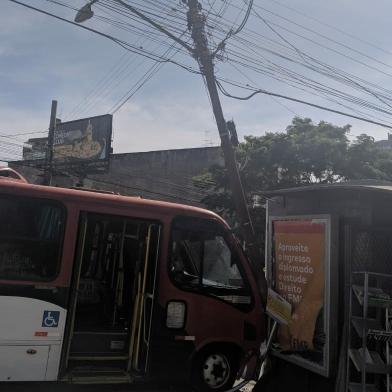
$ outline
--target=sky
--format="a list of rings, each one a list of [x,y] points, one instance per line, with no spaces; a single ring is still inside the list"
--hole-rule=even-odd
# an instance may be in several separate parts
[[[0,160],[16,158],[21,151],[22,142],[30,137],[44,136],[49,124],[51,100],[58,100],[58,117],[65,121],[110,113],[134,87],[136,83],[156,62],[126,50],[114,42],[94,33],[41,14],[6,0],[1,0],[0,9]],[[380,91],[388,88],[392,81],[392,43],[390,37],[390,16],[392,12],[392,3],[387,0],[373,2],[362,0],[331,0],[327,2],[319,0],[254,0],[253,7],[244,29],[235,37],[228,39],[225,51],[216,60],[217,76],[244,85],[248,84],[278,93],[358,115],[358,107],[346,107],[278,80],[265,72],[272,62],[344,92],[383,108],[384,112],[375,112],[369,108],[361,112],[376,117],[384,123],[392,122],[388,110],[392,111],[392,103],[364,90],[359,91],[340,84],[326,76],[308,69],[315,63],[305,55],[339,69],[372,85]],[[158,71],[113,115],[113,148],[116,153],[199,147],[219,144],[219,139],[207,93],[200,74],[191,73],[175,64],[160,64]],[[294,116],[309,117],[315,122],[327,121],[340,126],[351,124],[351,138],[365,132],[377,139],[386,139],[388,129],[292,102],[257,94],[253,99],[242,101],[222,96],[222,105],[226,119],[235,121],[240,139],[247,135],[262,135],[269,131],[284,131]],[[171,59],[196,69],[197,63],[187,53],[175,52],[169,37],[159,36],[154,42],[147,30],[139,36],[132,29],[124,30],[103,22],[102,16],[110,16],[99,4],[111,0],[100,0],[94,8],[96,15],[84,25],[116,37],[161,56],[169,52]],[[208,0],[202,2],[204,9],[208,9],[209,33],[212,49],[219,41],[219,26],[224,30],[224,21],[232,26],[238,26],[245,16],[248,2],[244,0]],[[26,3],[72,20],[76,12],[60,5],[64,4],[77,9],[84,4],[84,0],[62,0],[56,3],[46,0],[20,0]],[[239,51],[252,57],[262,72],[250,69],[250,61],[238,59]],[[250,92],[226,83],[225,88],[234,95],[245,96]],[[148,12],[152,10],[151,1],[127,1]],[[178,37],[181,15],[173,11],[178,25],[169,26]],[[166,5],[182,10],[181,1],[167,0]],[[282,59],[279,54],[291,53],[288,59]],[[136,26],[138,22],[128,19],[128,23]],[[241,39],[253,42],[250,47]],[[26,132],[38,132],[28,135],[18,135]],[[301,67],[293,59],[304,63]],[[111,13],[112,21],[117,15]]]

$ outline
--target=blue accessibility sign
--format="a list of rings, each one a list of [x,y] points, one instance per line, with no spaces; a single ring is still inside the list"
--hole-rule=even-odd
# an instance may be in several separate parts
[[[43,314],[42,325],[42,327],[58,327],[60,316],[60,312],[58,311],[53,311],[45,310]]]

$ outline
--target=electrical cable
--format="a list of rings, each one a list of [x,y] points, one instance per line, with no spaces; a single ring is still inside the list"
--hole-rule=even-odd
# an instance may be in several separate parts
[[[272,96],[269,97],[274,101],[274,102],[283,107],[288,111],[298,117],[300,117],[300,115],[281,102],[277,99]],[[256,84],[252,79],[238,68],[238,67],[231,63],[229,63],[232,67],[236,69],[239,73],[251,83],[254,84]]]
[[[194,204],[199,204],[202,202],[199,200],[187,198],[177,194],[161,192],[155,191],[140,187],[136,186],[125,185],[124,182],[119,183],[96,178],[92,177],[86,176],[84,172],[79,172],[79,173],[83,174],[84,179],[90,180],[96,183],[100,184],[113,186],[118,187],[122,189],[127,189],[131,190],[138,191],[152,195],[167,197],[180,200],[187,201]],[[15,162],[5,159],[4,158],[3,162],[12,162],[19,166],[23,166],[33,168],[43,173],[45,170],[37,167],[36,165],[28,164],[27,162],[13,161]],[[66,169],[62,169],[54,168],[54,174],[58,174],[68,176],[73,176],[71,168],[71,173],[67,172]],[[74,176],[78,174],[78,169],[74,169]]]
[[[241,100],[248,100],[258,94],[263,94],[272,96],[311,106],[319,109],[352,118],[366,122],[382,126],[389,129],[392,129],[392,125],[387,124],[378,122],[365,118],[347,113],[337,110],[302,100],[280,94],[261,89],[255,90],[249,88],[246,89],[254,91],[249,95],[244,97],[236,96],[228,93],[224,88],[221,83],[217,80],[216,82],[219,89],[225,96],[236,99]],[[246,88],[241,86],[236,87]]]
[[[246,29],[247,34],[249,31],[249,29]],[[295,47],[295,50],[297,50],[297,53],[298,51]],[[336,72],[336,69],[333,71]],[[237,9],[239,8],[237,7],[236,7]],[[288,44],[291,45],[291,43]],[[309,56],[308,56],[309,58],[311,57]],[[347,75],[344,76],[347,77]],[[377,95],[380,96],[380,94]],[[311,59],[314,60],[316,59]],[[324,73],[325,75],[325,70]],[[256,32],[255,34],[257,34]],[[353,60],[355,60],[354,58]],[[319,61],[318,63],[320,63]],[[367,65],[366,63],[365,65]],[[368,90],[369,92],[369,89]]]
[[[350,95],[346,93],[324,85],[319,82],[306,78],[302,75],[298,75],[280,66],[274,71],[284,72],[288,78],[294,78],[295,83],[300,83],[306,86],[326,94],[331,94],[342,99],[348,100],[369,110],[375,110],[387,115],[391,115],[392,113],[368,101]],[[137,48],[129,43],[93,29],[87,28],[55,15],[28,5],[16,0],[8,0],[10,1],[46,14],[88,30],[92,31],[113,41],[128,50],[137,54],[143,55],[159,63],[172,62],[178,65],[178,63],[166,59],[162,60],[162,56]],[[378,99],[385,105],[391,107],[388,103],[376,93],[372,90],[345,76],[333,75],[333,71],[332,67],[327,67],[323,69],[312,66],[311,69],[327,77],[333,77],[336,81],[348,83],[353,87],[359,88]],[[354,118],[364,120],[363,116],[355,116],[330,108],[326,108],[339,114],[348,115]],[[293,98],[269,92],[269,95],[273,95],[277,97],[294,100]],[[279,56],[287,61],[293,62],[292,58],[279,54]],[[180,65],[189,71],[195,73],[200,73],[186,66]],[[369,122],[389,127],[384,123],[366,120]],[[224,1],[225,8],[232,6],[230,2]],[[257,93],[267,94],[266,90],[259,89]],[[309,102],[298,100],[294,102],[309,104]],[[149,12],[150,15],[159,16],[157,12]],[[256,72],[258,66],[256,62],[253,66]],[[312,104],[314,107],[323,108],[321,105]],[[243,97],[236,97],[239,99],[246,99]],[[107,1],[103,3],[114,3]],[[248,68],[253,67],[247,64]],[[271,66],[276,66],[271,63]]]
[[[300,50],[294,45],[291,43],[284,37],[265,20],[267,19],[264,18],[254,10],[254,14],[262,20],[267,26],[270,29],[279,37],[296,51],[304,60],[304,61],[308,63],[307,57],[311,58],[305,53]],[[363,89],[370,94],[392,109],[392,105],[389,104],[377,94],[371,90],[363,86],[356,82],[351,79],[350,81],[354,83],[359,87]]]
[[[159,71],[163,64],[155,64],[149,68],[145,73],[129,91],[122,97],[118,103],[113,105],[109,111],[114,114],[122,108],[126,102],[128,102],[147,82]],[[164,52],[163,56],[168,56],[171,50],[176,47],[176,41]],[[177,51],[169,58],[173,58],[178,51]],[[182,34],[180,37],[181,38]]]
[[[150,53],[127,42],[119,39],[108,34],[104,33],[92,28],[82,25],[41,9],[29,5],[22,2],[18,0],[7,0],[9,1],[35,11],[57,19],[94,33],[106,38],[112,41],[118,45],[129,51],[140,55],[150,59],[156,62],[167,63],[172,63],[192,73],[200,74],[198,72],[187,66],[176,62],[169,59],[164,59],[153,53]]]
[[[308,15],[299,11],[295,8],[291,7],[276,0],[268,0],[275,3],[282,7],[283,7],[290,10],[290,11],[302,16],[310,20],[312,20],[322,25],[339,32],[340,33],[360,42],[377,49],[380,51],[384,52],[384,53],[392,56],[392,52],[385,49],[375,44],[365,40],[352,34],[345,31],[339,28],[314,17]]]

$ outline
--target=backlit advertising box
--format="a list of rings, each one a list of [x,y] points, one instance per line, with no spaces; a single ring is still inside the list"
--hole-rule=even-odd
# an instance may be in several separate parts
[[[329,326],[330,310],[329,298],[330,234],[330,216],[303,217],[271,217],[269,221],[269,237],[267,253],[268,273],[269,284],[277,293],[292,305],[292,313],[290,322],[286,325],[280,325],[275,340],[274,353],[280,357],[309,369],[325,376],[329,376],[329,354],[330,330]]]

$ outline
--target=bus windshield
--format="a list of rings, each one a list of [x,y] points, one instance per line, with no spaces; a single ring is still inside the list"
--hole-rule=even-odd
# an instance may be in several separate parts
[[[197,289],[204,291],[208,291],[212,294],[218,294],[223,291],[245,292],[247,288],[246,280],[240,270],[239,259],[237,255],[228,244],[225,238],[226,233],[218,224],[212,221],[205,221],[188,218],[178,218],[173,225],[172,238],[170,267],[172,276],[176,283],[184,288]]]

